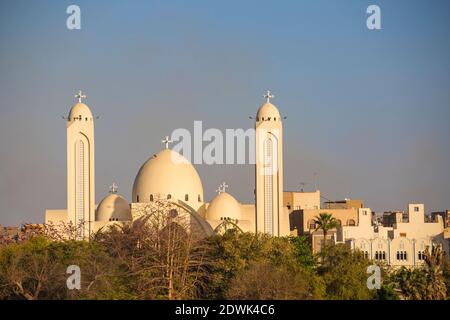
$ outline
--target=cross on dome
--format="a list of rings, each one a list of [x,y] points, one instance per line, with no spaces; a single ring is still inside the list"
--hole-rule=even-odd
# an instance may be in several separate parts
[[[164,138],[161,142],[165,144],[165,149],[169,149],[169,144],[173,143],[173,140],[170,139],[169,136],[166,136],[165,139]]]
[[[264,96],[265,100],[266,98],[267,103],[270,103],[270,100],[274,98],[275,97],[270,90],[267,90],[265,95]]]
[[[85,99],[86,97],[87,96],[83,94],[81,90],[80,91],[79,89],[78,94],[75,95],[75,96],[80,104],[81,102],[82,104],[82,99]]]
[[[114,181],[110,187],[109,187],[111,195],[112,194],[113,194],[117,193],[118,189],[118,186]]]
[[[226,188],[230,187],[224,182],[221,183],[223,184],[220,184],[217,190],[215,191],[219,194],[226,192]]]

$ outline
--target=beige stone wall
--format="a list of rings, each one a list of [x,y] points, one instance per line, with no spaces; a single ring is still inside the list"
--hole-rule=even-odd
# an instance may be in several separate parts
[[[66,223],[68,222],[67,217],[67,211],[66,209],[54,210],[47,209],[45,212],[45,223],[47,224],[51,223],[55,224],[62,223]]]
[[[313,192],[303,192],[287,191],[283,192],[283,206],[287,207],[290,210],[313,209],[320,209],[320,190],[317,190]]]

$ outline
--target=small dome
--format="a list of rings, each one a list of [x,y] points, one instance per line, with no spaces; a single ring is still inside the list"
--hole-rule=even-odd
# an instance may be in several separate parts
[[[131,221],[132,217],[130,207],[128,201],[119,195],[113,193],[104,198],[100,203],[97,208],[96,215],[96,221]]]
[[[188,160],[178,153],[169,149],[164,149],[145,162],[140,169],[134,181],[132,196],[132,201],[146,203],[150,202],[152,197],[155,199],[159,197],[175,200],[179,200],[186,203],[196,210],[203,204],[203,189],[201,180],[196,170]]]
[[[79,102],[74,105],[71,109],[69,113],[68,120],[70,121],[74,119],[75,118],[80,118],[80,116],[82,120],[85,120],[87,117],[90,121],[93,117],[92,112],[86,104]]]
[[[264,120],[266,120],[270,117],[273,121],[275,117],[277,121],[282,119],[278,110],[272,103],[268,102],[266,102],[258,109],[257,116],[258,121],[259,121],[264,118]]]
[[[208,208],[207,207],[206,218],[209,220],[220,220],[224,218],[239,219],[241,218],[241,206],[237,200],[232,196],[226,192],[222,192],[215,197],[211,202]]]

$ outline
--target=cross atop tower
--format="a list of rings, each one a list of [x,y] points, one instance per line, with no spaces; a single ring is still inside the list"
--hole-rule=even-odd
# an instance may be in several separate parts
[[[170,139],[169,136],[166,136],[165,139],[164,138],[161,142],[165,144],[165,149],[169,149],[169,144],[173,143],[173,140]]]
[[[264,96],[265,100],[266,98],[267,103],[270,103],[270,100],[274,98],[275,97],[270,90],[267,90],[265,95]]]
[[[86,97],[87,96],[83,94],[81,90],[80,91],[79,89],[78,94],[75,95],[75,99],[76,97],[78,101],[80,103],[82,103],[82,99],[85,99]]]
[[[111,195],[112,194],[116,194],[118,190],[118,186],[114,181],[110,187],[109,187]]]
[[[230,187],[224,182],[221,183],[223,184],[220,184],[217,190],[215,191],[219,194],[226,192],[226,188]]]

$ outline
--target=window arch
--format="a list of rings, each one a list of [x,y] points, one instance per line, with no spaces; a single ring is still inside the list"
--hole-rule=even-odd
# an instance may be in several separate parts
[[[273,235],[274,231],[274,226],[273,197],[274,190],[273,179],[273,162],[274,144],[271,138],[267,138],[264,142],[264,168],[265,172],[264,177],[264,229],[267,234]]]
[[[348,226],[355,226],[356,224],[355,220],[351,219],[349,219],[348,222]]]

